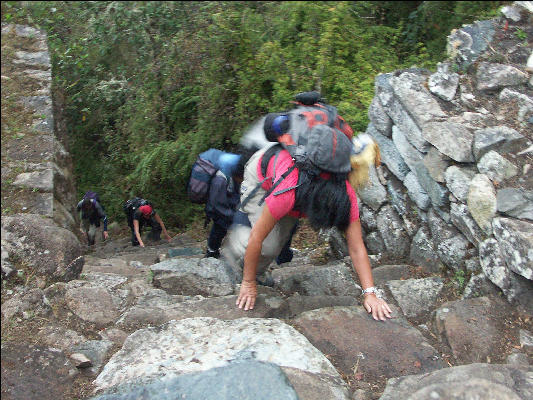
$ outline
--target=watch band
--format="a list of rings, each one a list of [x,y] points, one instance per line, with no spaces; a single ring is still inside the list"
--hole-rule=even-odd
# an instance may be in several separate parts
[[[363,290],[362,291],[362,295],[364,295],[370,293],[377,293],[377,288],[374,286],[370,287],[369,287]]]

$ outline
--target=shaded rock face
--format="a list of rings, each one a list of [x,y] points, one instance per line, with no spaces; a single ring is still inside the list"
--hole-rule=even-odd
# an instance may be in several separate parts
[[[285,294],[289,295],[295,293],[306,296],[310,295],[315,296],[355,296],[360,293],[360,287],[353,281],[350,268],[341,262],[337,262],[330,265],[322,266],[314,266],[290,267],[274,270],[272,274],[275,287]]]
[[[363,375],[365,380],[374,380],[407,374],[421,373],[435,370],[444,367],[435,349],[428,344],[419,332],[401,321],[390,321],[386,324],[382,325],[374,320],[358,307],[350,308],[336,307],[306,312],[295,319],[294,324],[316,347],[326,354],[330,354],[336,365],[345,375],[353,375],[354,366],[358,364],[358,369]]]
[[[15,267],[20,268],[19,273],[28,276],[35,274],[46,280],[69,280],[77,277],[83,265],[82,255],[84,250],[75,235],[77,225],[73,213],[75,206],[75,190],[70,157],[60,140],[56,130],[54,116],[60,117],[58,110],[54,113],[54,103],[51,91],[51,67],[46,35],[35,28],[5,23],[2,27],[2,42],[9,41],[21,42],[27,49],[16,51],[2,63],[2,84],[5,79],[14,80],[29,91],[24,93],[13,93],[11,97],[20,104],[20,114],[31,122],[17,131],[17,136],[2,141],[2,175],[3,185],[2,238],[2,269]]]
[[[65,395],[69,392],[75,377],[78,373],[75,366],[71,363],[64,353],[56,349],[37,346],[28,346],[24,344],[2,344],[2,366],[1,370],[2,380],[2,397],[13,399],[25,399],[38,398],[51,400],[66,398]]]
[[[77,278],[83,266],[83,256],[84,250],[80,242],[73,233],[54,224],[52,220],[38,216],[26,214],[21,214],[10,217],[2,217],[2,246],[12,256],[16,257],[23,263],[29,266],[38,274],[56,280],[66,281]]]

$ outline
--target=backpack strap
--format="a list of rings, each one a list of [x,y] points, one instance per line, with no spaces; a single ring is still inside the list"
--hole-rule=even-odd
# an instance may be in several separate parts
[[[241,210],[257,192],[265,182],[269,179],[273,179],[273,176],[267,176],[267,171],[270,160],[273,156],[275,157],[274,164],[274,177],[277,160],[279,154],[283,149],[280,144],[276,144],[267,149],[263,155],[261,161],[261,170],[263,178],[243,201],[237,206],[237,210]],[[261,204],[264,202],[265,197],[258,203]],[[272,189],[268,191],[269,195]]]
[[[264,182],[268,179],[270,179],[271,178],[267,177],[265,178],[257,184],[257,185],[244,200],[240,202],[241,203],[237,206],[237,210],[242,210],[253,196],[257,192]]]
[[[262,205],[265,200],[288,175],[297,167],[296,163],[295,163],[281,176],[265,194],[258,204]],[[278,195],[286,192],[293,189],[297,188],[299,185],[295,185],[297,186],[290,187],[275,193],[274,194],[274,195]]]
[[[261,164],[261,170],[263,177],[266,177],[267,173],[268,165],[270,161],[270,160],[273,156],[277,156],[274,164],[274,177],[275,175],[275,165],[279,154],[283,148],[280,144],[277,144],[272,146],[266,150],[262,157]]]

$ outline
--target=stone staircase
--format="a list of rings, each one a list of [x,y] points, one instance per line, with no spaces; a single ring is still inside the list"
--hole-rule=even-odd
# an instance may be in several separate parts
[[[235,307],[239,285],[235,272],[221,260],[202,258],[202,243],[194,242],[183,235],[174,238],[171,243],[150,244],[146,248],[130,247],[128,239],[116,239],[99,245],[87,255],[80,278],[15,296],[3,304],[2,315],[6,321],[17,319],[47,320],[34,333],[33,341],[65,358],[74,387],[85,381],[80,398],[106,399],[169,398],[220,399],[401,399],[408,393],[421,399],[434,391],[444,398],[500,393],[525,400],[533,393],[531,315],[515,310],[497,295],[466,299],[454,298],[445,289],[454,283],[441,276],[428,274],[423,278],[419,269],[406,265],[381,265],[374,268],[377,285],[394,309],[394,319],[384,322],[374,321],[359,302],[359,287],[346,260],[332,258],[323,265],[309,264],[310,253],[299,250],[294,260],[273,270],[274,288],[261,286],[255,310],[246,312]],[[1,371],[12,398],[22,398],[17,391],[30,376],[20,375],[16,378],[7,367]],[[28,358],[28,351],[12,348],[16,342],[3,344],[3,363],[16,363]],[[53,364],[48,355],[40,353],[40,369]],[[52,382],[63,380],[62,375],[46,376]],[[42,380],[42,391],[51,384]]]

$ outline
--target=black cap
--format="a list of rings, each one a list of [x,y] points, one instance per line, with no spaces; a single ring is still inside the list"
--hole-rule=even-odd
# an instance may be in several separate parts
[[[272,142],[276,142],[279,135],[283,134],[289,131],[290,127],[290,120],[288,115],[283,113],[271,113],[266,116],[264,123],[264,129],[265,135],[268,140]]]

